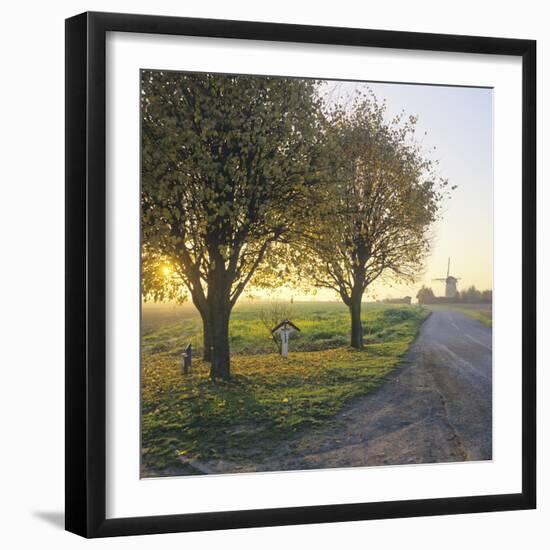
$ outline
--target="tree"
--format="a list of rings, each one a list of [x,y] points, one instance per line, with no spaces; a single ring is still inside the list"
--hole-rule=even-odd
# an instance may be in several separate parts
[[[459,294],[459,300],[466,303],[492,303],[492,290],[487,290],[482,292],[478,290],[473,284],[468,289],[464,291]]]
[[[317,218],[303,235],[302,249],[309,257],[306,274],[315,286],[335,290],[349,309],[351,318],[351,347],[361,348],[363,344],[363,330],[361,322],[361,302],[366,289],[381,276],[389,276],[396,280],[412,281],[420,270],[430,246],[428,231],[436,217],[448,182],[436,176],[435,165],[414,140],[416,117],[401,114],[388,120],[385,104],[378,102],[372,93],[358,95],[350,106],[337,106],[330,114],[335,153],[331,186],[327,186]]]
[[[432,289],[423,285],[417,294],[417,297],[419,304],[432,304],[436,301],[435,296]]]
[[[461,292],[459,296],[460,301],[467,303],[474,303],[479,302],[480,296],[481,296],[480,292],[476,288],[476,287],[472,285],[466,290]]]
[[[230,313],[238,298],[262,265],[276,262],[276,256],[284,249],[276,247],[300,219],[304,198],[319,181],[323,119],[320,100],[315,94],[315,81],[286,78],[142,71],[141,79],[142,133],[142,289],[145,300],[175,299],[180,301],[190,296],[203,321],[204,359],[211,361],[211,377],[227,379],[230,375],[229,338],[228,332]]]

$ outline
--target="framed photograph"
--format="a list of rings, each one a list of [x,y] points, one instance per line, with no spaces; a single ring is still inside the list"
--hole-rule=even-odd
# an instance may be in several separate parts
[[[535,156],[536,44],[528,40],[87,12],[66,20],[66,529],[85,537],[97,537],[525,509],[535,508],[535,365]]]

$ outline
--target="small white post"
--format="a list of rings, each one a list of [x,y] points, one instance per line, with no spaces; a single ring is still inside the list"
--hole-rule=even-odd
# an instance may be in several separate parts
[[[289,336],[292,332],[301,330],[288,320],[285,320],[278,325],[272,330],[272,334],[277,334],[281,341],[280,353],[282,357],[288,357]]]
[[[281,356],[283,357],[287,357],[288,355],[288,346],[289,334],[290,330],[289,329],[285,327],[281,332]]]

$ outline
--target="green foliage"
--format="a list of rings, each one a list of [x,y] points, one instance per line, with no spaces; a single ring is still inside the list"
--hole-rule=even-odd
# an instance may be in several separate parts
[[[412,281],[417,275],[430,248],[429,229],[437,218],[442,200],[447,196],[447,181],[436,175],[436,164],[414,139],[416,118],[401,114],[388,121],[385,104],[377,101],[373,94],[358,94],[351,106],[335,106],[328,115],[330,121],[329,132],[332,144],[330,184],[323,187],[320,205],[300,241],[300,250],[308,259],[302,261],[303,271],[314,286],[335,290],[347,305],[359,301],[369,285],[381,276],[403,281]]]
[[[432,289],[423,285],[416,295],[417,299],[420,304],[430,304],[435,302],[435,296]]]
[[[382,380],[399,362],[428,312],[418,307],[394,307],[375,304],[365,305],[365,319],[378,332],[363,351],[355,351],[338,342],[334,348],[331,340],[349,337],[341,331],[348,314],[344,305],[325,303],[294,303],[294,321],[303,331],[291,342],[289,359],[271,353],[269,338],[257,316],[262,305],[245,304],[236,308],[231,326],[233,350],[240,353],[232,357],[233,378],[229,383],[209,380],[207,364],[195,359],[189,376],[183,377],[180,372],[180,354],[183,346],[193,334],[200,343],[200,323],[195,319],[196,333],[189,332],[175,341],[177,332],[182,328],[190,329],[193,319],[188,318],[165,325],[149,326],[144,338],[142,362],[142,443],[143,471],[145,475],[160,475],[163,469],[178,464],[177,454],[201,460],[243,458],[253,459],[256,453],[267,453],[293,434],[321,423],[339,411],[350,399],[367,393],[378,386]],[[150,346],[166,344],[166,351],[159,353]]]
[[[417,298],[420,304],[435,304],[439,303],[452,304],[492,304],[492,290],[479,291],[472,285],[466,290],[458,293],[453,297],[435,296],[433,290],[424,286],[417,292]]]
[[[194,357],[199,357],[202,353],[203,337],[202,333],[203,327],[200,317],[190,304],[177,307],[156,305],[145,305],[143,311],[142,350],[145,357],[160,352],[179,358],[186,345],[192,343]],[[296,302],[292,306],[290,319],[302,330],[290,336],[290,351],[319,351],[346,345],[349,338],[349,311],[342,303],[332,302]],[[267,354],[274,352],[273,341],[262,320],[262,315],[266,307],[266,302],[237,303],[230,321],[229,332],[232,352],[233,356]],[[373,343],[394,338],[396,333],[408,330],[425,314],[423,309],[413,306],[397,306],[375,303],[363,303],[363,325],[367,343]]]
[[[480,291],[473,285],[464,291],[458,293],[457,301],[467,303],[492,303],[492,291],[490,290]]]
[[[264,267],[267,278],[279,264],[285,249],[275,246],[302,218],[304,210],[298,207],[312,188],[318,184],[323,163],[321,101],[315,94],[315,81],[284,78],[152,71],[142,71],[142,178],[143,294],[146,299],[182,301],[189,291],[197,308],[205,311],[209,293],[218,292],[217,300],[229,300],[233,305],[259,267]],[[170,277],[162,277],[161,267],[167,263],[173,269]],[[258,284],[266,283],[258,277]]]
[[[384,107],[372,95],[359,92],[351,106],[327,106],[319,92],[320,82],[306,79],[143,70],[141,74],[142,181],[141,208],[142,248],[142,293],[145,300],[182,302],[190,296],[204,323],[204,358],[212,363],[212,377],[229,379],[229,344],[238,345],[242,337],[227,334],[232,309],[247,286],[259,288],[286,285],[326,287],[335,290],[352,310],[352,346],[361,347],[360,299],[368,286],[380,276],[411,280],[418,272],[429,248],[428,229],[435,220],[448,183],[435,175],[435,166],[414,139],[416,117],[401,114],[388,121]],[[339,336],[319,334],[313,341],[339,343]]]

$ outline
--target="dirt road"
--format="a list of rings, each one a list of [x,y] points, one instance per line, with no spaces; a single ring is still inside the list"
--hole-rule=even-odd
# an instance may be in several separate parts
[[[222,461],[207,464],[207,473],[277,470],[442,462],[491,459],[492,449],[492,329],[458,312],[439,309],[432,314],[422,327],[419,335],[409,351],[402,366],[398,367],[378,390],[366,396],[355,400],[331,421],[323,426],[284,444],[268,459],[238,464]]]
[[[353,403],[334,420],[336,424],[304,438],[299,445],[305,463],[314,468],[359,465],[398,464],[490,459],[492,435],[492,330],[458,312],[437,310],[425,322],[403,365],[396,370],[378,391]]]

